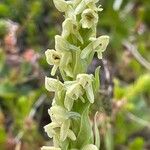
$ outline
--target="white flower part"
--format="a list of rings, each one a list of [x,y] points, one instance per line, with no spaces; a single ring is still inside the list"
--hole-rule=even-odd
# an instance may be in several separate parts
[[[53,0],[55,7],[61,12],[63,12],[67,11],[68,7],[68,3],[64,0]]]
[[[53,122],[49,124],[45,126],[44,125],[44,129],[48,136],[51,138],[56,134],[55,132],[55,128],[57,128],[61,126],[57,123]]]
[[[45,53],[47,62],[49,63],[47,64],[54,65],[51,72],[51,75],[55,75],[57,69],[60,63],[61,59],[62,56],[60,52],[54,50],[50,50],[48,49]]]
[[[108,45],[109,41],[109,36],[103,35],[105,36],[100,36],[97,41],[98,42],[94,42],[98,44],[96,45],[100,45],[94,50],[97,52],[99,60],[100,59],[102,59],[102,51],[103,53],[106,49]]]
[[[71,34],[75,35],[78,40],[83,44],[83,40],[80,34],[78,29],[78,25],[76,21],[72,20],[71,18],[67,18],[63,23],[62,27],[63,26],[62,36],[66,38]]]
[[[59,80],[47,77],[45,77],[45,87],[48,91],[53,92],[57,92],[63,89],[64,86],[63,83],[62,84]]]
[[[64,102],[64,104],[65,108],[66,108],[70,111],[72,108],[74,103],[74,99],[70,98],[71,97],[66,96]]]
[[[70,126],[70,120],[68,119],[62,123],[60,131],[60,139],[61,141],[65,141],[65,140],[67,137]]]
[[[77,140],[76,139],[76,136],[73,131],[69,129],[68,134],[67,136],[73,141]]]
[[[68,114],[69,112],[64,108],[60,106],[56,105],[57,106],[52,106],[48,111],[48,112],[51,117],[52,121],[57,122],[55,123],[61,124],[68,119]]]
[[[61,53],[57,51],[53,50],[49,50],[49,48],[45,53],[47,62],[49,63],[47,64],[54,65],[59,65],[61,57]]]
[[[77,46],[71,44],[64,38],[62,36],[56,35],[55,38],[55,49],[58,51],[65,51],[76,50],[74,51],[79,50],[79,47],[75,47]]]
[[[98,150],[98,149],[95,145],[91,144],[89,144],[85,146],[81,149],[84,150]]]
[[[94,103],[94,94],[92,84],[93,79],[93,75],[83,74],[78,74],[77,76],[77,80],[80,85],[82,86],[86,93],[88,100],[89,98],[90,103]]]
[[[43,150],[62,150],[60,148],[52,147],[48,146],[44,146],[40,149]]]
[[[85,9],[82,14],[81,16],[81,20],[80,23],[82,24],[82,28],[88,28],[88,29],[92,27],[92,26],[96,26],[98,22],[98,15],[94,10],[90,9]]]

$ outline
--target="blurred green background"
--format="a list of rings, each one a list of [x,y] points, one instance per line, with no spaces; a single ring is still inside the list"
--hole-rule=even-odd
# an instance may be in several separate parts
[[[29,150],[40,149],[41,145],[51,144],[43,130],[43,126],[51,121],[46,110],[50,107],[53,94],[46,91],[44,85],[44,79],[45,75],[50,76],[50,71],[51,67],[46,62],[44,54],[45,50],[54,47],[54,36],[61,33],[61,24],[63,21],[63,15],[55,9],[54,5],[52,0],[0,0],[0,150]],[[97,64],[102,66],[101,77],[101,92],[96,99],[96,103],[93,107],[91,113],[91,118],[98,109],[99,113],[98,121],[101,137],[101,144],[102,150],[150,150],[150,0],[99,0],[104,9],[99,15],[98,35],[106,34],[110,36],[110,43],[104,55],[103,61],[98,61],[96,58],[89,68],[89,72],[95,69]],[[106,69],[110,73],[110,79],[106,78]]]

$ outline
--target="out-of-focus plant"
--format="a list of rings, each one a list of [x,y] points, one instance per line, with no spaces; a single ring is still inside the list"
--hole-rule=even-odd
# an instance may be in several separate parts
[[[76,1],[54,0],[54,4],[59,11],[65,13],[65,20],[62,25],[62,35],[55,35],[55,50],[48,50],[45,52],[47,61],[50,65],[54,65],[50,74],[54,76],[58,68],[59,68],[61,74],[64,82],[59,81],[59,78],[55,79],[47,77],[45,79],[45,86],[48,91],[55,92],[55,96],[53,100],[52,107],[48,111],[49,114],[52,120],[52,122],[44,127],[49,137],[53,138],[54,147],[42,147],[42,150],[46,150],[51,149],[55,150],[59,149],[63,150],[67,149],[98,150],[100,147],[100,143],[99,132],[97,128],[96,119],[94,123],[95,132],[93,133],[91,124],[89,118],[89,113],[90,107],[94,102],[94,95],[98,92],[99,88],[99,66],[95,72],[95,77],[91,74],[86,74],[88,66],[91,62],[95,53],[97,53],[98,58],[102,60],[102,54],[105,50],[107,46],[109,41],[109,37],[105,35],[97,37],[96,29],[98,21],[98,12],[102,11],[101,5],[97,7],[96,3],[98,2],[97,0],[93,1],[87,0],[89,1],[81,0],[83,1],[74,0]]]

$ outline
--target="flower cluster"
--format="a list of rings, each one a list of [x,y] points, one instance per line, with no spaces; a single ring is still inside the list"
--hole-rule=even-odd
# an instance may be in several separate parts
[[[55,49],[45,51],[47,63],[53,66],[51,73],[52,76],[54,76],[58,68],[64,81],[64,82],[59,81],[59,79],[55,79],[47,77],[45,79],[45,86],[47,90],[51,92],[55,92],[55,96],[53,100],[52,107],[48,111],[51,118],[52,122],[44,127],[45,130],[50,138],[53,138],[54,147],[48,147],[46,146],[42,147],[42,150],[93,150],[98,150],[99,146],[98,144],[94,143],[94,138],[98,138],[93,136],[91,125],[88,116],[89,109],[91,104],[94,103],[94,97],[99,87],[99,67],[95,72],[95,76],[91,74],[86,74],[87,68],[91,62],[95,53],[97,53],[98,58],[101,59],[102,58],[102,54],[105,50],[109,42],[109,37],[105,35],[96,38],[96,27],[99,19],[98,12],[102,11],[101,6],[97,6],[98,0],[72,0],[68,1],[62,0],[53,0],[55,6],[59,11],[64,13],[65,19],[62,25],[62,35],[55,35]]]

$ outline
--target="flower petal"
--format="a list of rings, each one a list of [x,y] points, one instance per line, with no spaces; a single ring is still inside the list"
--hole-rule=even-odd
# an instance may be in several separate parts
[[[68,7],[68,5],[66,1],[64,0],[53,0],[55,6],[60,12],[64,12],[67,11]]]

